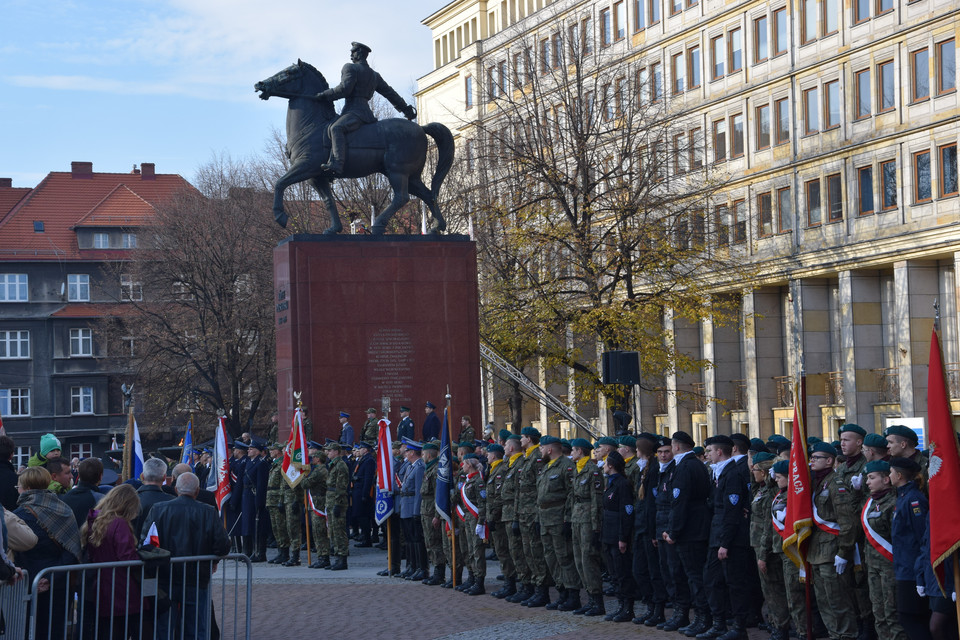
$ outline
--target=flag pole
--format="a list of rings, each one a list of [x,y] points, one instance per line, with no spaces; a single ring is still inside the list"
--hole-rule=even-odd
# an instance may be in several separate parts
[[[806,578],[804,582],[805,588],[805,614],[806,638],[814,638],[813,631],[812,606],[812,581],[813,579],[811,566],[807,559],[807,554],[803,554],[804,573],[806,574]],[[799,392],[797,401],[800,402],[799,413],[803,428],[802,437],[807,438],[806,425],[807,425],[806,416],[806,380],[804,371],[801,368],[800,375],[800,381]],[[806,448],[807,443],[804,441],[798,444]],[[812,500],[812,485],[810,499]],[[794,447],[799,443],[793,443]]]
[[[388,577],[392,576],[392,560],[393,554],[392,539],[392,528],[393,512],[386,520],[387,551],[388,555],[388,562],[387,573]],[[389,420],[389,411],[390,409],[389,398],[381,399],[381,412],[384,418]],[[378,447],[380,443],[379,422],[378,422]],[[384,454],[391,456],[391,467],[392,465],[392,451]],[[390,428],[388,423],[386,429]],[[394,511],[396,506],[394,503]],[[378,470],[379,473],[379,465]]]
[[[457,573],[456,569],[457,565],[456,528],[456,521],[451,501],[450,516],[450,521],[451,557],[452,561],[451,572],[451,580],[453,588],[457,588]],[[447,392],[445,396],[446,402],[446,424],[444,428],[447,430],[447,440],[451,448],[453,447],[451,424],[452,414],[452,397],[449,390],[449,385],[447,385]],[[452,461],[453,457],[452,452],[450,455],[451,485],[452,487],[453,476],[452,478],[453,468]]]
[[[307,560],[308,567],[312,563],[311,556],[311,545],[312,541],[310,524],[312,515],[312,511],[308,505],[308,488],[304,488],[304,508],[305,518],[306,538]],[[316,552],[320,553],[319,548]]]
[[[133,466],[133,462],[135,454],[134,431],[134,405],[132,395],[133,384],[130,387],[124,390],[128,406],[128,418],[125,436],[125,440],[122,457],[121,481],[125,482],[132,479]]]
[[[303,494],[304,498],[304,518],[306,538],[307,562],[308,567],[312,563],[311,554],[311,546],[312,542],[311,527],[312,510],[308,504],[308,496],[309,488],[304,487]],[[310,464],[306,462],[307,458],[305,454],[307,451],[307,443],[301,441],[301,474],[305,467],[309,473]],[[302,402],[301,395],[296,395],[297,404],[296,411],[301,415],[300,420],[302,420]],[[300,424],[298,423],[298,438],[299,434]],[[318,555],[321,550],[318,549]]]

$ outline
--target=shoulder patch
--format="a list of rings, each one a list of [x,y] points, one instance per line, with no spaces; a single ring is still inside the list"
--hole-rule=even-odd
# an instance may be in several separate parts
[[[739,494],[729,494],[728,497],[729,500],[732,505],[737,505],[740,497]]]
[[[631,515],[633,513],[634,509],[633,505],[628,503],[625,507],[625,511],[627,515]]]
[[[480,497],[485,499],[487,497],[486,492],[487,491],[482,489],[480,492]]]
[[[674,488],[673,491],[673,498],[675,499],[679,497],[680,493],[680,489],[678,488]]]

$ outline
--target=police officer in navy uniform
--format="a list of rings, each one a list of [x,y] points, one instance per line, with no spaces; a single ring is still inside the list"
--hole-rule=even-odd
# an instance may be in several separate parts
[[[266,562],[266,538],[270,527],[266,507],[266,494],[270,463],[262,454],[264,445],[251,440],[248,450],[243,479],[241,526],[241,533],[243,537],[243,553],[249,557],[252,562]]]
[[[371,532],[373,521],[375,490],[376,463],[372,454],[373,444],[361,441],[358,445],[361,454],[352,475],[352,496],[353,514],[360,540],[355,546],[359,548],[372,547]]]
[[[406,406],[401,406],[399,409],[401,418],[398,427],[397,439],[402,442],[404,439],[413,440],[415,437],[415,426],[413,421],[410,417],[410,408]]]
[[[355,438],[353,426],[349,424],[350,413],[343,411],[339,412],[339,420],[341,424],[341,430],[339,440],[340,444],[346,446],[346,452],[353,448]]]
[[[245,471],[247,463],[248,446],[240,441],[235,441],[232,446],[234,457],[229,461],[231,494],[226,509],[227,518],[226,527],[227,531],[238,553],[242,551],[241,527],[242,497]]]
[[[440,438],[441,422],[435,411],[436,407],[432,402],[428,401],[425,404],[426,417],[424,421],[422,429],[423,433],[423,440],[426,441],[436,440]]]

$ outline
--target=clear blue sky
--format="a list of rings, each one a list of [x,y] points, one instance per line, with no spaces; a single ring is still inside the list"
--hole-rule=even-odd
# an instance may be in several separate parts
[[[69,171],[71,161],[93,161],[95,171],[129,171],[135,163],[154,162],[158,173],[178,173],[191,180],[197,168],[219,154],[239,160],[263,153],[273,128],[284,128],[286,101],[275,98],[265,102],[257,98],[252,85],[302,58],[322,71],[333,82],[349,56],[350,41],[357,40],[372,46],[371,63],[399,93],[411,101],[417,78],[432,70],[431,32],[420,21],[446,4],[447,0],[156,0],[0,0],[0,177],[11,177],[15,187],[33,187],[50,171]]]

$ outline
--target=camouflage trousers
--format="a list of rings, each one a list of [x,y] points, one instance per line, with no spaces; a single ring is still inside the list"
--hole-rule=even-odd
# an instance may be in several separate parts
[[[774,554],[774,558],[780,561],[787,604],[790,618],[798,631],[802,633],[806,626],[806,608],[805,585],[800,580],[800,575],[798,567],[784,554]],[[775,559],[771,564],[777,563]]]
[[[581,585],[574,561],[571,537],[565,534],[563,522],[558,524],[541,524],[541,539],[544,555],[544,559],[554,582],[559,588],[580,590]]]
[[[456,566],[454,565],[453,548],[451,541],[451,532],[446,530],[445,524],[441,524],[443,551],[447,565],[451,567],[453,572],[458,568],[462,569],[464,565],[464,557],[460,546],[464,531],[463,527],[457,527],[455,531],[457,543]]]
[[[491,522],[487,524],[490,529],[490,541],[499,560],[503,576],[508,579],[516,577],[516,568],[510,553],[507,530],[506,529],[511,523],[495,522]]]
[[[878,638],[893,640],[908,640],[908,636],[898,621],[896,601],[897,584],[894,569],[892,562],[882,561],[875,557],[870,559],[866,570],[875,628]]]
[[[473,573],[475,579],[482,584],[486,575],[486,546],[485,541],[476,534],[476,528],[478,524],[478,520],[471,515],[467,515],[464,522],[464,532],[462,537],[467,548],[466,564]]]
[[[602,593],[602,561],[599,547],[594,540],[595,535],[591,523],[573,523],[573,557],[575,566],[581,582],[589,595],[597,595]]]
[[[288,548],[289,544],[289,537],[286,524],[286,515],[282,506],[270,506],[268,509],[273,535],[277,543],[278,549]]]
[[[853,604],[855,605],[858,618],[865,624],[870,625],[874,625],[874,618],[873,611],[876,601],[869,586],[868,579],[868,573],[867,558],[863,556],[864,550],[863,541],[858,544],[858,552],[862,558],[862,564],[852,567],[854,570],[853,576],[854,580],[854,593]]]
[[[852,601],[854,597],[852,593],[853,585],[852,570],[848,569],[843,575],[837,575],[833,562],[812,564],[811,567],[814,591],[817,602],[821,604],[820,611],[821,617],[829,633],[832,640],[855,640],[858,634],[857,627],[857,621]]]
[[[327,523],[329,538],[332,545],[333,555],[338,556],[347,557],[349,553],[346,519],[347,506],[334,507],[328,504],[327,511]],[[339,509],[339,515],[335,514]]]
[[[523,583],[531,583],[530,571],[523,553],[523,545],[521,536],[519,532],[514,532],[512,520],[511,522],[504,522],[503,525],[506,529],[509,553],[515,567],[517,580]]]
[[[519,518],[523,548],[523,554],[528,564],[530,580],[535,587],[551,587],[550,577],[544,557],[544,548],[541,538],[540,527],[537,514],[520,514]]]
[[[424,541],[427,551],[429,563],[434,566],[445,565],[446,561],[443,551],[442,533],[443,529],[443,521],[441,520],[439,526],[434,527],[432,523],[434,517],[421,514],[421,524],[423,531]]]
[[[784,581],[784,569],[779,555],[771,554],[766,563],[766,573],[759,572],[761,590],[767,607],[767,618],[769,623],[778,630],[790,626],[790,611],[788,606],[786,589]]]
[[[311,536],[318,556],[328,556],[330,552],[330,539],[327,527],[327,519],[311,512]]]
[[[285,513],[286,527],[290,553],[292,557],[299,557],[302,540],[302,536],[301,532],[303,519],[302,514],[302,501],[290,500],[285,500]]]

